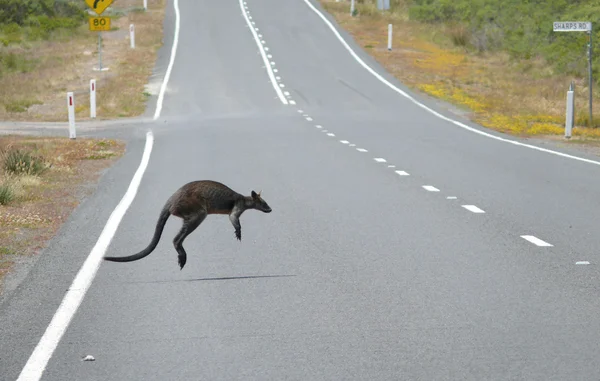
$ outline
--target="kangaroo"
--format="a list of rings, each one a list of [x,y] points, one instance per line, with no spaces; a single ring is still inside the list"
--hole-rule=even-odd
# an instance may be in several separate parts
[[[146,248],[135,254],[125,257],[104,257],[105,260],[116,262],[127,262],[139,260],[149,255],[157,246],[167,220],[172,215],[182,218],[184,223],[172,242],[178,254],[178,261],[181,271],[186,263],[187,255],[182,245],[184,239],[198,227],[209,214],[228,214],[235,231],[236,238],[241,242],[241,225],[239,219],[243,212],[249,209],[255,209],[269,214],[273,209],[261,198],[261,192],[251,191],[250,197],[238,193],[221,183],[209,180],[202,180],[187,183],[174,192],[164,205],[160,213],[152,240]]]

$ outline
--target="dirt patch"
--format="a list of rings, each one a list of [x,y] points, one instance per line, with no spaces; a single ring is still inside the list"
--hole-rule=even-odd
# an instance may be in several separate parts
[[[0,119],[16,121],[67,121],[66,92],[74,92],[77,120],[89,120],[89,81],[96,78],[97,88],[97,119],[106,119],[138,116],[143,113],[148,95],[145,88],[154,66],[157,50],[162,46],[163,26],[166,0],[148,0],[148,10],[144,11],[141,0],[116,0],[101,16],[111,16],[111,31],[102,32],[102,67],[108,67],[109,71],[94,71],[98,66],[98,33],[90,31],[87,23],[79,28],[76,34],[65,38],[33,43],[26,46],[12,46],[4,48],[9,53],[13,53],[24,62],[31,62],[34,70],[10,73],[0,78]],[[130,49],[129,24],[135,25],[135,49]]]
[[[124,142],[108,139],[90,139],[46,138],[23,136],[1,136],[0,141],[0,156],[2,168],[0,178],[0,294],[2,290],[2,279],[18,259],[37,254],[55,234],[83,197],[89,195],[102,172],[124,153],[125,147]]]

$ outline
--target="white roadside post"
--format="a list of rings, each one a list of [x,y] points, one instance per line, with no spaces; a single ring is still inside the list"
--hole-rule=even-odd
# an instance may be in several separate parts
[[[351,0],[351,8],[350,10],[351,16],[354,16],[355,4],[355,0]]]
[[[68,92],[67,95],[68,114],[69,124],[69,135],[70,139],[75,139],[76,137],[75,124],[75,114],[74,97],[73,92]]]
[[[389,24],[388,27],[388,51],[391,51],[392,49],[392,24]]]
[[[144,11],[145,10],[147,10],[147,0],[143,0]]]
[[[96,118],[96,81],[97,80],[94,79],[90,80],[90,117],[92,118]]]
[[[566,110],[565,131],[565,138],[570,139],[572,134],[573,123],[574,117],[574,95],[573,86],[572,83],[567,93],[567,106]]]
[[[135,47],[135,29],[134,24],[130,24],[130,45],[133,50]]]

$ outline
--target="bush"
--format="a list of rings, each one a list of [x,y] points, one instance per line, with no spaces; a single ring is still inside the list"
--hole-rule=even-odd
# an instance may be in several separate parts
[[[5,154],[3,159],[4,169],[11,174],[18,174],[37,175],[46,171],[48,167],[43,158],[33,155],[29,152],[24,151],[18,150],[12,150]]]
[[[5,24],[16,24],[23,27],[31,17],[44,16],[51,18],[57,18],[62,17],[77,20],[81,23],[85,20],[85,2],[81,0],[0,0],[0,23]]]
[[[78,0],[0,0],[0,42],[5,46],[15,43],[19,43],[24,39],[33,40],[48,39],[53,31],[60,29],[71,29],[76,28],[86,21],[85,6],[84,1]]]
[[[10,185],[6,184],[2,184],[1,186],[0,184],[0,205],[6,205],[10,203],[15,197],[14,193]]]
[[[449,26],[463,24],[470,34],[469,47],[479,51],[490,51],[501,50],[507,52],[514,58],[527,59],[537,56],[543,57],[560,73],[582,76],[586,74],[586,49],[588,37],[585,33],[565,33],[553,32],[553,22],[564,20],[581,20],[590,21],[597,25],[600,20],[600,3],[594,0],[501,0],[410,0],[409,18],[428,23],[441,23]],[[464,34],[459,29],[449,35],[457,45],[463,46]],[[594,77],[598,78],[596,69],[600,64],[600,56],[594,53]],[[596,42],[600,36],[596,28],[593,38]]]

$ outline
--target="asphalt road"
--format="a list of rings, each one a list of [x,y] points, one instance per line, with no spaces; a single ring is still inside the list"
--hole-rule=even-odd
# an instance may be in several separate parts
[[[157,249],[148,258],[132,263],[103,262],[43,373],[42,380],[322,380],[485,380],[591,380],[600,378],[598,272],[600,236],[596,233],[600,166],[485,137],[438,118],[383,84],[354,59],[320,17],[303,0],[247,0],[249,22],[254,22],[287,105],[280,100],[238,2],[180,1],[179,44],[159,119],[87,133],[126,137],[129,145],[125,157],[104,175],[95,194],[83,202],[53,242],[0,306],[0,380],[16,380],[140,164],[148,129],[154,133],[154,147],[138,191],[108,248],[107,255],[129,255],[147,246],[163,202],[183,183],[198,179],[216,179],[245,194],[260,190],[274,212],[267,214],[249,210],[242,217],[242,242],[237,241],[227,216],[211,216],[184,242],[189,260],[181,271],[171,242],[181,223],[176,217],[169,220]],[[165,24],[167,46],[161,51],[157,71],[166,71],[176,17],[170,3]],[[404,89],[348,40],[361,59],[396,86]],[[81,361],[90,354],[96,361]]]

